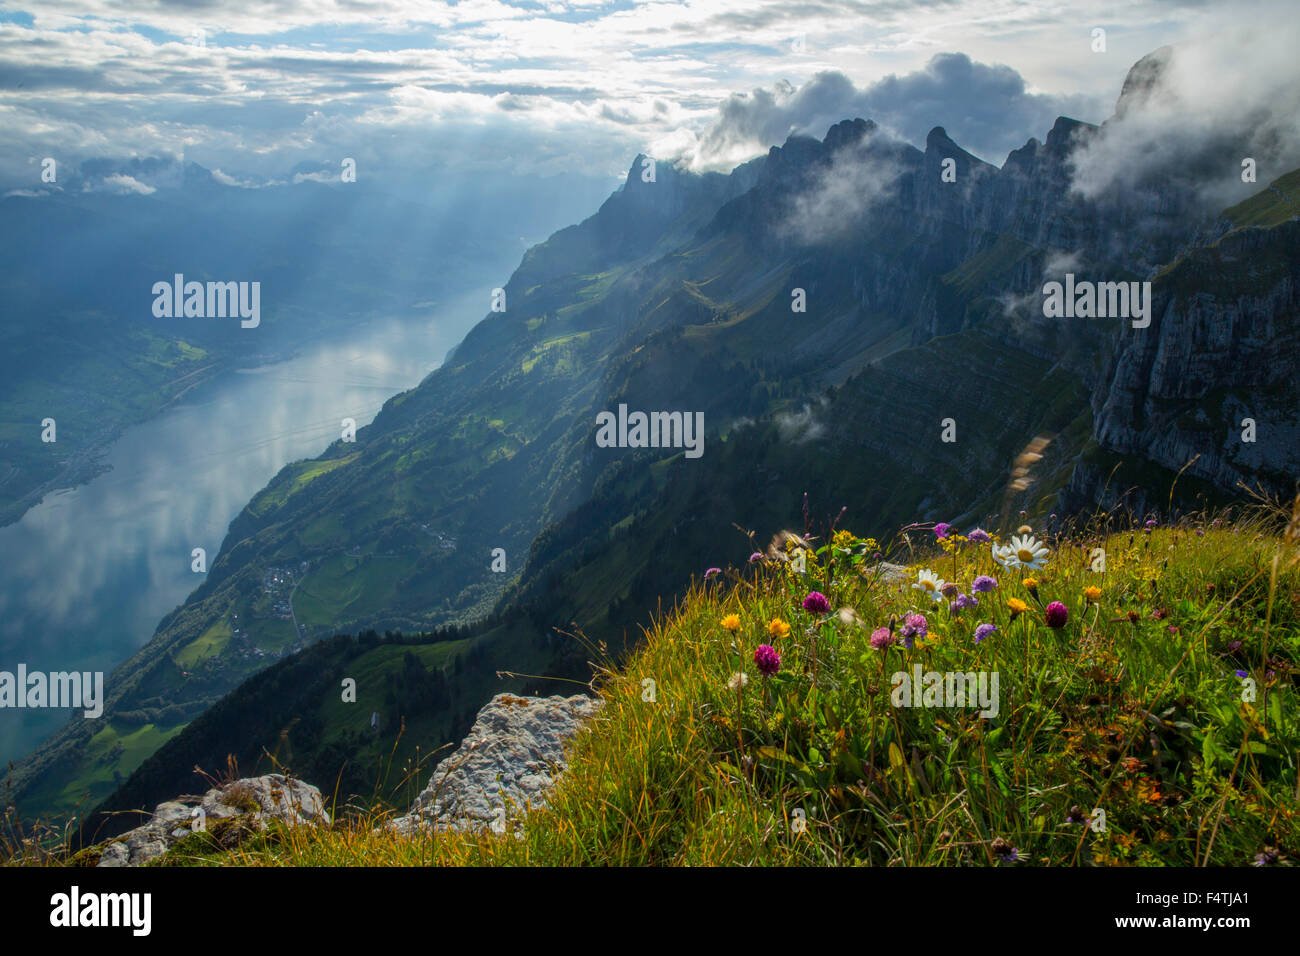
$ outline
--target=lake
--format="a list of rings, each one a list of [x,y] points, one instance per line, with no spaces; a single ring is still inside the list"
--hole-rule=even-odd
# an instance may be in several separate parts
[[[341,435],[341,419],[354,418],[358,428],[370,422],[388,398],[419,383],[487,310],[481,293],[452,301],[433,317],[374,319],[345,336],[306,344],[295,358],[262,367],[229,372],[200,387],[159,417],[125,431],[105,457],[112,469],[80,488],[50,495],[17,523],[0,530],[0,670],[12,672],[23,662],[30,671],[110,671],[150,640],[161,618],[180,604],[203,580],[191,568],[191,550],[204,547],[211,568],[232,518],[287,462],[316,456]],[[74,710],[0,709],[0,764],[20,758],[71,717]]]

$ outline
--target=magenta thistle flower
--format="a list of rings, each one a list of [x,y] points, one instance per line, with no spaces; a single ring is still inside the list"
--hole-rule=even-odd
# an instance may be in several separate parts
[[[996,579],[987,575],[978,575],[972,584],[972,591],[979,593],[987,593],[992,591],[998,587]]]
[[[991,536],[981,528],[975,528],[968,536],[970,541],[978,543],[987,543],[992,540]]]
[[[935,526],[934,531],[936,538],[943,539],[949,536],[953,529],[952,524],[941,522]]]
[[[804,609],[814,614],[824,614],[828,612],[829,608],[829,601],[825,595],[817,591],[811,591],[803,600],[802,605]]]
[[[978,626],[974,633],[974,642],[978,644],[998,630],[997,626],[990,623],[983,623]]]
[[[882,650],[894,643],[894,638],[892,633],[888,627],[879,627],[870,635],[870,643],[873,648],[877,650]]]
[[[779,654],[771,645],[763,644],[756,649],[754,656],[754,661],[761,674],[767,678],[779,672],[781,661]]]
[[[1046,606],[1045,613],[1045,621],[1050,628],[1058,629],[1065,626],[1068,618],[1068,609],[1064,604],[1058,601],[1053,601]]]

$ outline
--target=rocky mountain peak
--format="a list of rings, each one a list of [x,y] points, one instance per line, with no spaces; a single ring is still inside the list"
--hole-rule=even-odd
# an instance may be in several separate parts
[[[1124,82],[1114,110],[1115,116],[1120,119],[1131,110],[1143,106],[1162,87],[1164,77],[1173,59],[1175,49],[1171,46],[1162,46],[1138,60],[1130,69]]]

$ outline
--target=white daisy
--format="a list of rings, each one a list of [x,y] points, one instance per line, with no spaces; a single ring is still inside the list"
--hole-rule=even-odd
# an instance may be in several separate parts
[[[1013,548],[1009,545],[999,545],[995,543],[991,545],[993,559],[999,564],[1008,570],[1012,570],[1019,564]]]
[[[1032,535],[1013,536],[1009,547],[1019,566],[1033,570],[1038,570],[1045,566],[1049,549]]]
[[[945,582],[929,569],[925,569],[918,572],[917,582],[912,587],[925,593],[932,601],[937,602],[943,599],[942,590]]]

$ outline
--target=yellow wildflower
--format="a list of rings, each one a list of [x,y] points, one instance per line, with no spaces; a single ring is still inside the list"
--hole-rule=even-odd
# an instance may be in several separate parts
[[[741,623],[739,615],[733,613],[723,617],[720,623],[722,627],[728,631],[734,632],[740,629]]]
[[[772,620],[768,626],[769,634],[774,638],[784,638],[789,636],[790,632],[790,625],[778,617]]]
[[[1102,594],[1102,592],[1100,588],[1093,586],[1085,587],[1084,593],[1088,603],[1093,604],[1098,603]]]
[[[1028,609],[1028,605],[1022,600],[1015,598],[1009,598],[1006,605],[1011,612],[1013,618],[1021,613],[1025,613]]]

